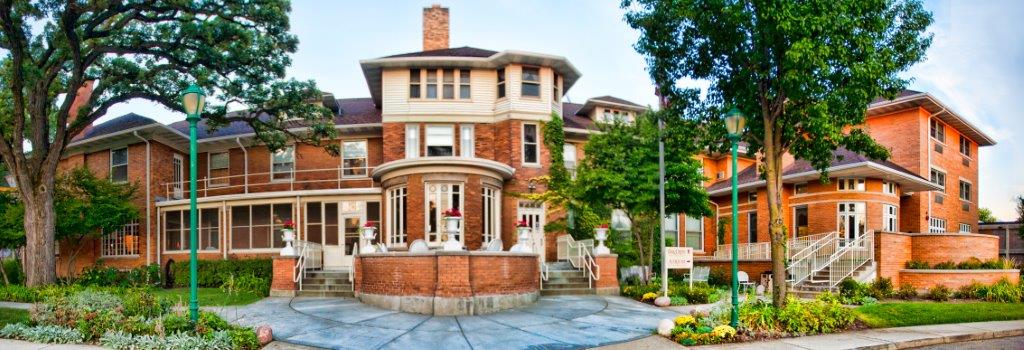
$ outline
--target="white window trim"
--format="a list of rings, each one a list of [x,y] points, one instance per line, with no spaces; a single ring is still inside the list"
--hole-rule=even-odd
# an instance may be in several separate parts
[[[541,158],[541,132],[539,124],[535,123],[523,123],[521,129],[520,137],[521,145],[521,164],[525,167],[540,167]],[[526,157],[527,153],[526,148],[527,143],[525,139],[525,131],[527,125],[533,125],[535,132],[535,142],[532,144],[536,145],[535,149],[536,155],[536,162],[527,162]]]
[[[959,230],[958,232],[962,234],[968,234],[972,233],[973,226],[971,224],[965,223],[960,223],[959,226]],[[965,229],[966,226],[966,231]]]
[[[230,183],[230,153],[227,151],[223,151],[219,152],[207,152],[207,174],[206,179],[207,183],[207,187],[213,188],[220,187],[227,187]],[[226,168],[229,172],[228,176],[217,180],[213,180],[212,175],[212,170],[220,170],[221,168],[216,169],[212,168],[212,157],[217,154],[224,154],[228,156],[228,164]]]
[[[408,222],[406,217],[408,200],[408,191],[407,186],[398,186],[387,190],[385,207],[386,205],[387,217],[386,233],[389,247],[405,247],[408,243]],[[400,222],[403,230],[396,230],[396,222]],[[401,199],[405,199],[404,204]]]
[[[807,210],[808,222],[808,231],[810,227],[809,226],[810,222],[809,217],[810,212],[809,211],[809,206],[806,204],[802,204],[793,206],[793,219],[792,217],[793,233],[794,237],[799,237],[799,227],[797,223],[798,222],[797,217],[797,212],[800,208]],[[810,233],[808,232],[808,236]]]
[[[945,219],[933,217],[929,217],[929,233],[947,233],[947,223]]]
[[[974,187],[972,182],[965,178],[959,177],[958,188],[958,197],[961,201],[969,203],[973,203],[971,199],[975,191]],[[963,182],[968,184],[971,188],[970,187],[970,192],[968,195],[968,199],[963,199],[962,187],[959,182]]]
[[[460,124],[459,129],[459,155],[462,157],[471,158],[475,158],[475,124]],[[469,135],[469,140],[465,139],[467,134]]]
[[[438,181],[432,181],[428,182],[424,182],[423,192],[424,198],[423,206],[424,218],[424,231],[423,229],[424,241],[430,246],[437,246],[444,243],[440,240],[446,225],[443,212],[451,208],[451,197],[454,193],[449,186],[448,194],[449,208],[436,207],[438,223],[436,223],[438,231],[433,233],[429,231],[430,209],[428,204],[431,199],[431,194],[429,191],[429,186],[434,185],[446,185],[450,186],[459,185],[459,209],[463,214],[463,220],[466,216],[465,209],[465,198],[466,190],[464,182]],[[459,235],[461,241],[465,242],[465,222],[463,221],[459,225],[460,230]],[[435,234],[438,240],[434,241],[429,238],[431,234]],[[440,196],[440,192],[436,195]]]
[[[295,172],[297,163],[296,150],[294,145],[286,145],[280,150],[273,152],[269,152],[270,162],[270,183],[284,183],[293,182],[295,178]],[[287,173],[289,173],[289,177],[285,179],[275,179],[275,175],[279,173],[274,172],[274,158],[276,153],[288,148],[292,148],[291,171]],[[281,174],[285,174],[283,172],[279,174]]]
[[[695,252],[705,252],[706,243],[705,240],[705,228],[704,217],[696,217],[698,220],[700,228],[699,229],[699,236],[700,248],[695,250]],[[685,217],[690,215],[685,215],[682,220],[683,224],[683,236],[685,240],[687,238],[690,231],[686,225],[687,221]],[[676,214],[677,227],[680,217],[680,216]],[[689,246],[688,242],[683,246]],[[678,226],[677,228],[677,234],[678,232]]]
[[[341,173],[343,178],[364,178],[368,177],[370,173],[369,166],[369,148],[368,139],[345,139],[341,141],[341,162],[340,164],[342,169]],[[345,143],[349,142],[362,142],[364,145],[364,149],[366,152],[362,158],[364,161],[363,174],[345,175],[345,160],[350,159],[361,159],[359,158],[346,158],[344,150]]]
[[[843,178],[837,178],[837,191],[850,192],[862,192],[866,191],[866,179],[861,177],[847,177]],[[854,187],[852,189],[847,185],[852,181]],[[846,184],[847,189],[843,189],[843,184]]]
[[[179,199],[184,198],[184,193],[183,193],[185,178],[184,161],[182,155],[175,152],[172,156],[172,194],[174,198]],[[177,174],[178,179],[175,179],[175,171]]]
[[[944,169],[934,166],[930,166],[929,181],[934,184],[939,185],[938,183],[932,181],[931,176],[931,171],[936,171],[942,174],[943,182],[941,185],[942,188],[939,191],[945,195],[948,182],[948,173]]]
[[[140,238],[142,237],[140,233],[140,225],[138,220],[133,220],[109,234],[103,235],[100,239],[100,256],[104,258],[122,258],[126,257],[133,258],[140,256]],[[113,254],[106,248],[111,241],[120,241],[119,249],[115,247],[115,253],[126,253],[128,254]],[[129,232],[135,237],[134,247],[129,248],[125,244],[125,238]],[[128,253],[130,251],[134,251],[134,253]]]
[[[482,228],[482,240],[485,245],[491,242],[492,240],[501,238],[501,229],[502,225],[501,220],[501,208],[502,200],[501,189],[486,185],[482,187],[481,195],[484,200],[489,199],[491,204],[491,215],[490,219],[493,226],[493,232],[487,232],[489,228],[486,221],[486,217],[482,211],[481,215],[484,218]],[[483,205],[481,209],[483,211]]]
[[[109,150],[109,164],[108,171],[109,169],[109,174],[108,178],[114,183],[128,183],[128,173],[130,158],[129,150],[128,147],[121,147],[119,148],[113,148]],[[126,170],[124,180],[113,180],[113,170],[115,166],[124,166]],[[124,164],[114,164],[114,159],[113,155],[115,151],[119,151],[123,149],[125,153],[125,160]]]
[[[496,78],[495,92],[496,100],[500,101],[508,98],[509,94],[508,83],[508,71],[507,67],[500,67],[496,69],[495,68]],[[501,87],[504,86],[504,95],[501,94]]]
[[[519,97],[522,99],[529,99],[538,100],[543,97],[543,82],[542,71],[541,67],[537,66],[521,66],[519,71],[520,75],[519,84],[520,82]],[[526,95],[522,92],[524,91],[523,86],[527,84],[533,84],[535,83],[538,87],[538,92],[536,96]],[[530,80],[530,81],[525,80],[525,69],[536,69],[537,73],[537,81]]]
[[[223,233],[231,230],[225,230],[220,223],[224,222],[222,219],[223,214],[220,207],[207,207],[197,207],[197,251],[201,253],[215,252],[219,252],[224,248],[220,246],[223,244]],[[190,240],[189,234],[191,233],[184,229],[186,223],[190,225],[190,219],[189,208],[185,208],[173,209],[160,212],[160,227],[159,225],[160,236],[163,241],[160,244],[164,253],[183,253],[190,252],[190,249],[178,250],[167,249],[166,215],[171,212],[178,212],[181,218],[182,233],[183,242]],[[202,216],[203,211],[208,209],[216,209],[218,214],[218,224],[217,228],[218,234],[218,248],[211,250],[203,249],[204,241],[202,238],[203,221]],[[280,247],[274,250],[279,251]]]
[[[961,146],[964,141],[967,141],[967,145],[968,151],[969,153],[971,150],[971,144],[974,142],[963,135],[961,134],[959,137],[958,146]],[[963,147],[958,147],[958,148],[960,155],[969,160],[973,160],[972,155],[963,153],[962,148]]]
[[[756,203],[758,198],[758,194],[757,191],[752,191],[747,193],[747,201],[749,202]]]
[[[800,195],[807,194],[807,185],[809,185],[805,182],[800,183],[794,184],[794,187],[793,191],[794,195]],[[803,189],[803,192],[798,191],[799,187]]]
[[[897,206],[889,204],[882,204],[882,216],[883,230],[890,232],[899,232],[899,210]],[[891,228],[887,227],[890,218],[893,222],[893,227]],[[893,210],[894,214],[890,214],[889,211],[890,207]]]
[[[429,153],[429,149],[432,144],[430,142],[430,129],[435,128],[444,127],[450,129],[451,133],[451,140],[450,144],[442,145],[444,144],[438,144],[434,146],[450,146],[452,150],[452,154],[450,156],[456,156],[456,149],[455,124],[428,124],[425,129],[426,131],[424,134],[425,138],[423,144],[424,142],[424,157],[440,157],[438,156],[431,156]]]
[[[420,128],[418,124],[405,124],[405,145],[406,159],[421,157],[420,136]]]
[[[882,191],[884,194],[897,195],[898,195],[897,185],[894,181],[883,180],[882,185]]]
[[[940,130],[943,138],[944,139],[946,138],[945,128],[945,124],[941,121],[934,117],[930,118],[929,131],[929,137],[937,143],[944,146],[946,145],[944,140],[941,140],[933,136],[931,132],[931,121],[935,121],[937,125],[938,130]]]
[[[296,203],[290,201],[288,202],[252,203],[246,203],[226,206],[225,221],[226,231],[230,236],[225,241],[226,249],[232,252],[263,253],[264,252],[280,252],[281,247],[273,247],[274,241],[275,229],[274,231],[275,223],[273,218],[274,212],[274,207],[280,205],[288,205],[292,207],[292,217],[296,217]],[[252,206],[269,205],[269,210],[270,220],[268,225],[270,229],[270,248],[236,248],[232,246],[233,241],[234,229],[233,219],[232,215],[234,207],[247,207],[249,211],[249,224],[244,226],[249,227],[249,246],[252,247],[252,231],[253,223]],[[295,221],[296,228],[300,227],[299,223]],[[299,232],[296,232],[296,237],[298,237]],[[339,215],[339,226],[341,220]]]
[[[757,214],[757,211],[747,212],[747,230],[746,235],[748,239],[748,243],[758,243],[761,241],[757,240],[758,232],[757,233],[758,225],[757,220],[751,220],[752,216],[756,218]],[[754,240],[750,240],[751,236],[750,234],[752,228],[754,232]],[[758,242],[752,242],[756,240]]]

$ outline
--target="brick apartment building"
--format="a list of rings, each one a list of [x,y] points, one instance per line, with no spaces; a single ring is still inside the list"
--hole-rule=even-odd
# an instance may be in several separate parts
[[[555,237],[540,229],[550,217],[546,207],[508,194],[545,190],[531,179],[546,174],[551,162],[539,127],[555,113],[564,119],[566,167],[573,168],[583,157],[583,146],[597,122],[632,118],[646,107],[611,96],[593,97],[580,104],[563,101],[563,96],[582,76],[565,57],[511,50],[498,52],[470,47],[449,48],[448,9],[437,6],[423,9],[423,51],[359,61],[371,97],[338,99],[327,93],[320,103],[334,112],[342,155],[334,158],[315,146],[295,144],[273,153],[254,143],[253,131],[240,122],[213,131],[200,122],[198,167],[199,249],[201,259],[231,259],[277,255],[282,246],[279,219],[296,221],[298,239],[323,244],[323,268],[351,269],[361,226],[368,221],[380,222],[379,241],[393,251],[405,250],[416,239],[438,248],[442,243],[442,211],[458,207],[466,216],[459,235],[470,251],[499,238],[506,251],[516,242],[515,221],[527,220],[534,229],[533,247],[547,260],[555,259]],[[850,240],[871,231],[922,233],[977,233],[978,147],[993,145],[994,141],[927,93],[907,91],[893,100],[880,100],[870,104],[865,128],[893,152],[890,161],[875,161],[840,149],[830,171],[831,183],[819,183],[819,175],[803,160],[787,160],[784,169],[784,223],[796,238],[833,231]],[[101,259],[107,266],[128,267],[188,259],[187,122],[181,121],[166,125],[136,114],[128,114],[91,127],[75,137],[61,163],[62,170],[82,166],[115,181],[138,183],[141,190],[136,202],[144,214],[140,221],[97,241],[61,242],[58,272],[66,275],[64,259],[76,243],[87,245],[74,264],[76,271]],[[729,238],[729,230],[717,224],[730,216],[728,156],[701,155],[715,217],[699,218],[675,215],[666,224],[677,236],[677,242],[710,257]],[[739,242],[746,244],[768,241],[764,182],[757,176],[755,159],[741,158],[739,162],[740,197]]]

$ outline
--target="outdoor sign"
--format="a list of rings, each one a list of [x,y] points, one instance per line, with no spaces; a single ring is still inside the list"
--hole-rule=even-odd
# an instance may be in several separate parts
[[[693,247],[666,247],[665,263],[668,269],[693,269]]]

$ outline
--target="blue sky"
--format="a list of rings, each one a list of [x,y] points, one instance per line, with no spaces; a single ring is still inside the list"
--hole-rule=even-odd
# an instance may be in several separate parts
[[[1014,219],[1013,195],[1024,193],[1024,142],[1020,138],[1024,128],[1024,94],[1024,41],[1020,35],[1024,30],[1024,1],[1015,0],[957,1],[926,1],[926,7],[934,14],[935,22],[930,29],[936,36],[926,60],[913,67],[907,74],[915,79],[910,88],[931,93],[946,103],[959,114],[996,139],[999,144],[980,150],[980,206],[991,208],[1000,220]],[[623,22],[619,1],[556,1],[530,0],[508,1],[435,1],[450,8],[451,46],[471,46],[499,51],[509,49],[555,54],[568,58],[584,75],[568,93],[569,101],[581,102],[590,97],[608,94],[651,105],[656,102],[643,59],[632,47],[639,35]],[[300,79],[315,79],[322,90],[334,93],[338,97],[368,97],[369,93],[358,60],[421,50],[421,10],[432,1],[383,1],[373,2],[293,0],[292,31],[301,41],[288,75]],[[107,116],[117,116],[130,112],[142,114],[166,123],[184,119],[180,115],[144,101],[134,101],[113,107]]]

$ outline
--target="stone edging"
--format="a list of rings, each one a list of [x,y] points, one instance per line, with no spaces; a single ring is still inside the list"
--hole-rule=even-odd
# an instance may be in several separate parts
[[[1004,273],[1019,273],[1019,269],[903,269],[899,271],[902,273],[995,273],[999,272]]]

